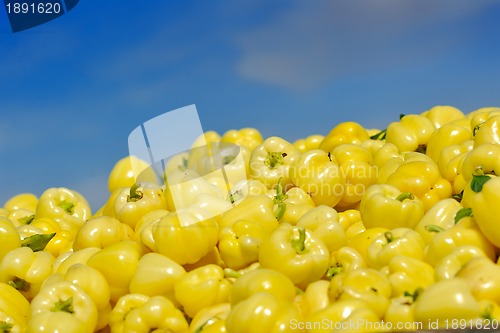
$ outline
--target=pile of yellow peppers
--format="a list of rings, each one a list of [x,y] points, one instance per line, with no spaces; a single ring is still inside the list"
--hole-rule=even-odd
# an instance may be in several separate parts
[[[138,177],[134,170],[148,170],[148,164],[132,156],[119,160],[109,174],[109,198],[97,212],[92,212],[85,198],[73,189],[51,187],[39,196],[24,192],[9,199],[0,210],[0,333],[36,332],[112,332],[269,333],[273,332],[394,331],[500,328],[500,107],[481,108],[466,114],[452,106],[436,106],[419,114],[402,115],[383,130],[367,129],[354,122],[339,123],[326,135],[315,134],[291,143],[280,137],[263,138],[258,129],[246,128],[223,133],[205,132],[204,139],[216,148],[209,150],[209,157],[219,156],[226,171],[225,179],[203,172],[206,156],[195,150],[174,156],[164,168],[173,176],[168,185]],[[232,153],[224,150],[225,143],[238,147],[242,164],[233,163]],[[248,176],[237,192],[230,179],[242,171]]]

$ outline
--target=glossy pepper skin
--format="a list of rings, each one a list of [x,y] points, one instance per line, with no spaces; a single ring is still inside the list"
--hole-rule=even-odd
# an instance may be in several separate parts
[[[305,138],[296,140],[293,144],[301,153],[314,149],[318,149],[320,145],[324,138],[324,136],[319,134],[315,134],[309,136]]]
[[[21,293],[11,286],[0,281],[0,327],[9,333],[12,332],[23,332],[27,324],[30,312],[30,304],[26,298]]]
[[[266,232],[270,232],[277,228],[279,224],[275,211],[275,204],[272,198],[263,194],[257,195],[249,195],[240,201],[232,208],[222,214],[219,220],[219,227],[222,228],[231,226],[239,220],[251,221],[261,225]]]
[[[458,194],[462,192],[466,185],[466,182],[462,173],[462,164],[465,158],[473,148],[473,140],[468,140],[459,144],[451,145],[444,148],[441,152],[436,163],[443,178],[449,181],[453,189],[453,194]]]
[[[353,248],[347,246],[343,246],[334,252],[331,253],[330,260],[330,265],[325,274],[325,278],[330,281],[334,276],[342,273],[346,273],[360,268],[367,267],[367,265],[365,261],[359,252]]]
[[[80,227],[87,219],[91,217],[91,209],[85,198],[79,193],[73,190],[66,188],[50,188],[43,192],[38,201],[36,209],[36,218],[46,217],[58,220],[66,220],[74,227]]]
[[[73,242],[73,249],[77,251],[82,248],[91,247],[103,248],[122,240],[133,238],[133,229],[127,224],[121,222],[114,217],[106,216],[100,216],[102,217],[92,218],[88,220],[78,229]]]
[[[189,272],[178,280],[174,286],[175,298],[182,306],[185,312],[189,317],[193,318],[199,310],[205,307],[228,301],[231,290],[231,284],[224,276],[224,270],[219,266],[210,264],[195,269]]]
[[[258,146],[263,143],[263,138],[261,132],[254,128],[242,128],[238,130],[233,129],[226,132],[222,135],[221,140],[223,142],[227,142],[236,144],[242,146],[244,146],[252,150]]]
[[[238,270],[258,261],[259,250],[262,243],[269,233],[262,225],[256,222],[245,220],[238,220],[230,226],[227,226],[221,229],[219,236],[218,248],[223,261],[230,268]]]
[[[158,220],[152,227],[152,233],[156,248],[159,253],[168,257],[181,265],[195,263],[209,253],[217,243],[219,230],[217,223],[207,212],[201,209],[189,208],[191,209],[181,210],[175,212],[171,212]]]
[[[419,289],[424,289],[435,282],[434,275],[434,268],[429,264],[421,260],[405,256],[399,256],[399,255],[392,258],[389,262],[387,268],[387,276],[392,288],[392,297],[400,297]]]
[[[328,153],[319,149],[303,152],[290,167],[290,177],[293,184],[301,188],[310,195],[316,205],[324,205],[332,207],[338,204],[344,195],[345,188],[345,180],[337,161]]]
[[[500,230],[498,227],[498,217],[500,213],[500,206],[498,203],[500,199],[500,178],[496,176],[486,175],[474,175],[473,178],[469,184],[464,190],[462,202],[465,208],[471,208],[474,218],[479,228],[487,239],[498,248],[500,245]]]
[[[462,111],[455,107],[447,105],[437,105],[421,113],[421,115],[429,119],[434,125],[436,129],[438,129],[450,123],[455,123],[465,118],[465,114]]]
[[[433,265],[437,263],[447,255],[451,253],[454,248],[463,245],[470,245],[475,246],[484,252],[486,256],[493,260],[496,258],[496,249],[479,229],[472,215],[472,209],[462,208],[455,214],[455,225],[449,229],[443,230],[439,228],[435,228],[431,225],[431,230],[435,229],[436,234],[427,246],[425,252],[426,261]]]
[[[438,323],[439,328],[445,328],[446,322],[450,323],[452,319],[465,320],[474,320],[480,317],[480,307],[478,303],[474,298],[471,292],[470,288],[465,280],[460,278],[451,278],[453,279],[439,281],[427,287],[417,299],[415,303],[414,313],[416,321],[420,321],[426,323],[430,321]]]
[[[292,303],[296,296],[296,290],[294,284],[287,276],[272,269],[260,268],[247,272],[236,278],[231,289],[231,302],[233,306],[259,292],[266,292],[271,294],[278,299]]]
[[[138,244],[130,240],[123,240],[98,251],[89,258],[86,263],[89,266],[99,271],[105,278],[109,285],[111,294],[111,301],[116,302],[118,298],[128,293],[130,282],[133,276],[142,253],[141,252]]]
[[[48,312],[65,312],[71,314],[74,318],[78,319],[85,328],[85,332],[93,332],[97,323],[97,309],[91,297],[79,287],[68,281],[60,281],[43,288],[31,302],[31,320],[36,320],[37,316],[41,315]]]
[[[279,179],[282,179],[282,186],[286,189],[291,186],[292,182],[289,176],[289,169],[291,164],[293,164],[300,154],[297,148],[291,143],[279,137],[274,136],[266,139],[258,146],[253,149],[250,159],[250,178],[261,181],[269,190],[277,185]]]
[[[24,209],[32,211],[36,211],[36,206],[38,202],[38,197],[32,193],[22,193],[12,197],[4,203],[4,208],[10,211],[12,211],[20,209]]]
[[[443,126],[436,130],[430,138],[427,144],[426,154],[433,159],[433,161],[437,163],[440,155],[443,150],[447,147],[453,145],[459,145],[466,141],[473,139],[472,131],[467,127],[456,124],[451,123]]]
[[[140,218],[147,213],[159,209],[166,209],[167,207],[165,199],[163,194],[163,190],[155,183],[143,182],[139,182],[127,188],[123,188],[115,198],[113,210],[113,216],[117,218],[120,222],[127,224],[133,229]]]
[[[231,308],[231,303],[221,303],[216,305],[205,308],[199,311],[189,324],[190,332],[209,333],[223,333],[227,332],[225,324],[228,315]]]
[[[30,301],[39,291],[43,282],[48,276],[52,274],[52,267],[55,259],[50,253],[43,251],[34,252],[30,247],[21,247],[11,251],[4,257],[0,263],[0,282],[8,283],[19,291]]]
[[[189,326],[182,312],[168,299],[162,296],[145,297],[143,302],[138,302],[137,306],[125,304],[130,300],[126,296],[136,294],[129,294],[119,300],[117,304],[110,314],[110,325],[112,333],[130,333],[135,332],[139,333],[160,332],[180,332],[184,333],[188,331]],[[124,311],[123,308],[129,309],[120,317]]]
[[[314,313],[319,311],[327,307],[332,303],[330,300],[328,293],[330,286],[329,281],[325,280],[319,280],[309,284],[303,294],[300,298],[300,303],[299,303],[301,314],[306,318]]]
[[[372,185],[377,182],[378,174],[378,170],[373,164],[373,157],[371,151],[360,144],[361,145],[351,144],[342,144],[333,149],[331,153],[339,165],[341,173],[344,176],[345,186],[344,194],[337,206],[343,209],[353,207],[358,204],[366,190]]]
[[[152,252],[144,255],[140,258],[133,276],[130,282],[129,289],[130,293],[147,295],[151,297],[157,295],[161,295],[166,297],[175,302],[174,289],[175,284],[186,274],[186,270],[181,265],[161,254]]]
[[[15,227],[9,219],[5,217],[0,217],[0,241],[2,245],[0,248],[0,261],[10,251],[21,246],[21,239]]]
[[[365,141],[370,139],[369,135],[365,128],[358,123],[354,122],[342,122],[336,126],[328,133],[320,144],[318,148],[326,152],[330,152],[338,146],[342,144],[360,144]]]
[[[500,175],[500,161],[498,157],[500,153],[500,145],[497,144],[485,143],[471,150],[464,158],[461,171],[466,183],[470,183],[474,175],[480,175],[480,173],[494,175]],[[468,187],[466,186],[464,190]]]
[[[294,329],[290,323],[302,321],[300,315],[295,307],[290,303],[277,298],[273,295],[266,292],[259,292],[240,302],[231,309],[226,320],[227,333],[256,333],[267,332],[271,333],[284,332],[306,332],[303,330]]]
[[[402,152],[424,151],[429,140],[436,128],[430,119],[421,115],[411,114],[402,117],[399,122],[391,122],[387,128],[386,137],[386,142],[394,144]]]
[[[412,229],[406,228],[397,228],[387,232],[375,238],[368,248],[367,253],[368,264],[372,267],[381,268],[389,263],[391,259],[397,255],[403,255],[417,259],[423,260],[425,244],[420,235]]]
[[[458,272],[456,276],[465,279],[469,285],[476,300],[490,300],[498,303],[500,300],[500,266],[490,259],[483,256],[477,256],[479,257],[474,257],[467,261]]]
[[[294,284],[301,288],[305,288],[308,284],[321,278],[328,267],[329,263],[329,252],[326,246],[318,236],[314,235],[311,231],[304,228],[290,225],[286,223],[283,223],[262,243],[259,255],[259,261],[262,267],[276,270],[282,273],[291,279]]]
[[[369,187],[364,194],[361,200],[360,212],[363,223],[366,228],[381,227],[389,229],[393,229],[403,227],[411,228],[415,227],[424,214],[424,204],[410,192],[401,192],[397,187],[386,184],[377,184]]]
[[[333,208],[322,205],[311,209],[300,218],[296,225],[312,231],[315,235],[319,237],[326,246],[329,252],[331,253],[341,248],[347,244],[347,239],[345,231],[338,221],[338,214]]]
[[[133,186],[136,182],[138,177],[142,172],[150,167],[148,163],[140,159],[135,156],[127,156],[120,159],[113,167],[108,177],[108,186],[109,194],[120,188],[129,188]]]

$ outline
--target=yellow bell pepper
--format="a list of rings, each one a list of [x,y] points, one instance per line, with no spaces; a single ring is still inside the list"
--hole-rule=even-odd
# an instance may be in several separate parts
[[[219,265],[222,269],[227,268],[227,266],[223,261],[217,246],[214,246],[208,253],[199,260],[196,262],[192,264],[186,264],[182,265],[184,269],[188,272],[200,267],[205,266],[209,264]]]
[[[262,268],[257,268],[257,269],[238,275],[231,289],[231,302],[233,306],[259,292],[266,292],[271,294],[278,299],[292,303],[294,301],[296,294],[296,290],[292,281],[285,275],[275,270]]]
[[[104,276],[95,269],[81,263],[77,263],[70,267],[65,274],[56,273],[48,277],[43,283],[42,288],[45,288],[61,281],[68,281],[81,288],[84,292],[88,294],[96,306],[98,313],[98,321],[96,325],[96,330],[104,328],[107,324],[107,316],[111,310],[110,299],[110,291],[109,286]]]
[[[368,267],[365,261],[359,252],[353,248],[347,246],[343,246],[334,252],[331,253],[330,261],[330,265],[325,274],[325,278],[330,281],[334,276],[341,273],[345,273],[361,268]]]
[[[155,296],[151,297],[140,294],[126,294],[117,301],[110,314],[109,319],[109,326],[112,333],[141,332],[165,331],[166,332],[187,332],[188,324],[182,312],[174,306],[173,302],[162,296]]]
[[[238,130],[233,129],[226,132],[222,135],[221,140],[223,142],[227,142],[236,144],[242,146],[244,146],[252,150],[263,143],[263,138],[261,134],[257,129],[253,128],[242,128]]]
[[[217,243],[219,232],[217,222],[205,210],[194,208],[184,209],[169,213],[153,224],[152,229],[152,233],[157,251],[173,260],[181,265],[196,262],[209,253]]]
[[[470,245],[463,245],[457,247],[449,254],[439,261],[435,266],[435,276],[436,280],[450,279],[456,276],[457,274],[467,262],[474,258],[479,257],[483,257],[486,255],[480,249],[474,246]]]
[[[65,220],[75,227],[79,227],[92,215],[90,207],[85,198],[79,192],[65,188],[50,188],[43,192],[38,201],[36,209],[36,218],[46,217],[58,220]]]
[[[342,144],[361,144],[362,142],[370,139],[368,132],[359,124],[355,122],[342,122],[336,126],[328,133],[320,144],[318,148],[327,152],[331,152],[333,149]]]
[[[301,314],[307,319],[310,315],[323,309],[330,305],[331,303],[328,293],[330,285],[329,281],[325,280],[319,280],[309,284],[303,294],[300,300],[300,306]]]
[[[457,272],[456,276],[464,279],[470,286],[472,293],[476,300],[490,300],[498,303],[500,300],[500,266],[490,259],[483,256],[478,256],[471,259],[464,264],[461,269]]]
[[[451,279],[439,281],[427,287],[416,300],[415,304],[414,313],[416,321],[429,324],[430,328],[453,329],[461,328],[454,325],[458,323],[463,322],[473,321],[479,318],[481,310],[479,305],[472,295],[470,288],[465,280],[460,278],[453,278]],[[472,329],[471,324],[462,328],[467,328]]]
[[[26,298],[17,290],[6,283],[0,282],[0,329],[3,329],[6,333],[24,332],[30,312],[30,304]]]
[[[469,128],[460,125],[454,124],[446,124],[435,131],[429,140],[427,144],[426,155],[432,158],[434,162],[438,163],[440,155],[445,148],[452,145],[459,145],[466,141],[473,140],[472,132]]]
[[[359,300],[352,299],[350,300],[343,300],[331,303],[329,306],[312,314],[303,322],[291,322],[292,327],[296,330],[299,329],[306,329],[307,332],[316,333],[327,333],[337,331],[366,332],[383,331],[387,331],[380,317],[368,306],[366,302]]]
[[[499,206],[500,195],[499,191],[500,187],[500,178],[496,176],[486,175],[474,175],[471,181],[464,191],[462,203],[463,203],[464,207],[472,209],[472,213],[479,228],[487,239],[498,248],[500,245],[500,230],[498,227],[498,217],[500,213],[500,204]]]
[[[114,207],[112,216],[116,217],[121,222],[129,225],[133,230],[137,222],[143,215],[154,210],[167,208],[166,202],[161,187],[154,183],[139,182],[130,187],[124,188],[121,191],[115,198]]]
[[[381,268],[388,265],[391,259],[397,255],[403,255],[423,261],[425,244],[420,235],[412,229],[406,228],[397,228],[386,232],[374,239],[367,249],[367,262],[370,267]]]
[[[423,330],[424,326],[422,322],[416,322],[414,315],[414,305],[415,299],[412,295],[404,296],[392,298],[383,319],[386,324],[386,326],[391,328],[390,332],[391,331],[402,332]]]
[[[496,107],[484,107],[486,108],[481,108],[474,111],[467,115],[467,117],[470,121],[470,127],[474,134],[479,130],[482,125],[490,118],[495,116],[500,115],[500,108]]]
[[[455,214],[455,225],[449,229],[443,230],[441,228],[429,225],[430,229],[429,230],[437,232],[425,249],[425,253],[426,261],[433,265],[434,265],[454,250],[457,246],[466,245],[472,245],[477,247],[484,252],[486,256],[493,260],[496,258],[496,248],[490,243],[482,232],[478,229],[477,225],[472,216],[472,210],[469,208],[462,208]]]
[[[84,264],[87,263],[88,259],[101,250],[98,248],[86,248],[78,251],[68,251],[60,254],[56,259],[53,266],[53,271],[56,273],[66,274],[66,273],[71,266],[75,264],[80,263]]]
[[[291,225],[283,222],[262,244],[259,254],[259,262],[263,268],[270,268],[282,273],[291,279],[294,284],[303,289],[311,282],[321,279],[329,265],[329,253],[328,249],[321,239],[310,231],[304,228]]]
[[[282,300],[267,292],[259,292],[240,302],[231,309],[226,320],[227,333],[256,333],[267,332],[271,333],[286,332],[305,332],[293,327],[293,323],[300,322],[300,315],[294,305],[286,301]]]
[[[492,116],[482,123],[475,133],[474,138],[474,148],[486,143],[500,144],[500,131],[499,127],[500,123],[500,112],[498,115]]]
[[[261,224],[266,232],[270,232],[277,228],[279,224],[276,215],[274,206],[275,206],[273,199],[263,194],[259,195],[249,195],[239,202],[232,208],[222,214],[219,220],[219,224],[220,228],[231,226],[239,220],[245,220]]]
[[[410,192],[401,192],[397,187],[387,184],[377,184],[369,187],[364,194],[361,200],[360,211],[362,222],[366,228],[381,227],[391,229],[404,227],[411,228],[415,227],[424,214],[424,204]]]
[[[4,203],[4,208],[9,211],[14,211],[20,209],[25,209],[31,211],[35,211],[38,200],[37,196],[31,193],[21,193],[10,198]]]
[[[206,307],[229,301],[229,297],[231,290],[231,283],[224,276],[224,270],[219,266],[211,264],[200,267],[189,272],[180,278],[174,285],[175,298],[182,306],[186,314],[191,318],[195,316],[197,312]]]
[[[130,240],[124,240],[108,246],[100,250],[89,258],[86,263],[89,266],[99,271],[105,278],[109,285],[111,294],[111,301],[116,302],[118,298],[128,293],[129,291],[129,285],[136,270],[137,265],[142,254],[138,245],[138,244]]]
[[[236,269],[241,269],[253,263],[258,261],[258,258],[260,247],[264,239],[271,233],[265,229],[262,225],[256,222],[245,220],[238,220],[231,225],[225,227],[220,230],[219,237],[218,248],[223,261],[229,268]]]
[[[174,295],[174,285],[187,273],[183,267],[167,257],[158,253],[147,253],[140,258],[135,271],[131,279],[129,287],[130,293],[137,294],[142,294],[148,296],[162,295],[170,299],[171,301],[176,302]]]
[[[298,226],[312,231],[312,233],[319,237],[326,246],[329,252],[331,253],[341,248],[347,244],[347,239],[345,231],[338,221],[338,214],[333,208],[322,205],[311,209],[300,218],[296,225]]]
[[[300,154],[299,158],[291,165],[289,172],[291,180],[295,185],[301,188],[310,195],[316,205],[324,205],[332,207],[338,204],[344,195],[345,191],[345,185],[344,176],[340,168],[333,155],[321,150],[317,149]]]
[[[403,159],[394,158],[386,162],[379,171],[379,183],[385,183],[396,187],[403,192],[410,192],[420,199],[424,204],[424,210],[426,211],[432,207],[435,203],[442,199],[451,197],[452,192],[452,188],[450,183],[440,175],[438,167],[428,156],[418,153],[411,152],[404,155]]]
[[[464,159],[473,148],[473,140],[467,140],[460,144],[456,145],[451,145],[443,148],[438,158],[437,165],[442,176],[444,178],[449,181],[453,188],[453,194],[460,194],[467,185],[462,173],[462,164]]]
[[[225,324],[226,319],[230,311],[231,307],[231,303],[221,303],[216,305],[204,308],[198,312],[189,324],[190,332],[203,333],[223,333],[227,332]]]
[[[7,283],[19,291],[30,301],[39,291],[43,282],[48,276],[52,274],[53,264],[55,259],[50,253],[43,251],[34,252],[30,247],[21,247],[11,251],[5,255],[0,264],[0,282]]]
[[[311,150],[315,149],[319,149],[319,145],[320,145],[324,138],[324,136],[319,134],[314,134],[316,135],[311,135],[305,138],[296,140],[293,144],[301,153]]]
[[[167,215],[169,211],[164,209],[160,209],[147,213],[140,218],[137,223],[134,230],[134,236],[133,240],[139,244],[144,253],[151,252],[157,252],[156,246],[154,241],[153,232],[153,227],[156,222],[161,218]]]
[[[114,217],[106,216],[100,216],[102,217],[92,218],[88,220],[77,230],[73,244],[73,249],[77,251],[84,248],[91,247],[103,248],[119,241],[133,238],[133,229],[127,224],[121,222]]]
[[[279,179],[282,179],[282,185],[286,190],[293,184],[289,176],[289,168],[299,156],[301,154],[296,147],[291,143],[279,137],[269,137],[253,150],[250,159],[250,178],[261,181],[269,189],[275,187],[277,184]]]
[[[85,328],[85,332],[92,332],[95,330],[98,315],[96,306],[90,296],[78,286],[68,281],[60,281],[44,288],[35,296],[31,302],[31,320],[36,320],[37,316],[41,315],[48,312],[65,312],[70,314],[81,322]]]
[[[448,198],[440,201],[430,208],[420,220],[414,229],[418,232],[426,244],[430,243],[432,239],[436,234],[436,229],[441,230],[445,230],[454,226],[455,222],[454,220],[457,213],[462,207],[462,205],[454,199]]]
[[[452,106],[444,105],[439,105],[431,108],[421,113],[421,115],[431,120],[434,125],[436,129],[438,129],[448,124],[465,118],[464,113],[459,109]]]
[[[52,332],[79,333],[86,333],[91,332],[86,324],[72,314],[67,312],[58,311],[54,312],[50,311],[48,312],[44,312],[35,316],[29,320],[25,333]]]
[[[344,194],[341,200],[336,206],[342,208],[352,207],[360,201],[366,189],[377,182],[378,174],[378,170],[373,164],[373,157],[371,151],[361,145],[351,144],[341,144],[331,151],[331,153],[335,158],[339,166],[345,182],[345,187]]]
[[[280,181],[276,190],[269,190],[268,192],[273,198],[275,204],[274,209],[275,215],[279,222],[285,222],[294,225],[296,225],[299,219],[310,210],[315,207],[315,203],[309,194],[299,187],[293,187],[284,193],[283,188]]]
[[[348,240],[347,246],[352,248],[356,250],[362,257],[368,263],[368,248],[372,243],[374,239],[384,234],[390,230],[386,228],[374,227],[376,228],[369,228],[355,235]]]
[[[346,235],[347,240],[349,240],[358,234],[366,230],[364,224],[361,219],[361,215],[359,209],[349,209],[338,213],[338,219],[340,225],[344,228]]]
[[[38,218],[33,220],[30,224],[30,226],[38,228],[45,234],[50,234],[55,233],[54,237],[48,242],[44,250],[50,253],[55,257],[59,256],[63,252],[72,250],[72,246],[75,235],[73,231],[67,230],[63,230],[58,222],[53,219],[49,218]]]
[[[386,135],[386,142],[394,144],[401,152],[411,152],[416,151],[425,153],[426,147],[429,140],[436,128],[432,121],[428,118],[421,115],[412,114],[408,115],[403,115],[399,122],[393,122],[388,125]]]
[[[8,218],[0,216],[0,244],[3,244],[0,248],[0,261],[10,251],[17,248],[21,246],[21,239],[14,225]]]
[[[485,174],[489,174],[500,175],[500,161],[497,156],[500,156],[500,145],[496,144],[489,143],[485,143],[471,150],[463,160],[462,168],[462,172],[464,179],[466,183],[470,183],[474,175],[479,173],[479,171]]]
[[[401,297],[408,293],[411,293],[418,289],[424,289],[433,283],[434,283],[434,268],[427,263],[421,260],[406,256],[402,256],[398,255],[393,257],[388,263],[387,277],[392,287],[392,297]]]
[[[344,273],[338,274],[333,277],[330,282],[329,296],[333,303],[345,300],[359,300],[365,302],[368,308],[377,314],[378,318],[382,318],[390,303],[389,299],[392,293],[391,285],[384,274],[372,268],[364,267]]]
[[[35,216],[35,212],[27,209],[20,208],[15,210],[11,211],[10,212],[7,216],[14,224],[17,227],[24,225],[29,225],[34,220]]]
[[[118,189],[125,188],[129,188],[133,186],[136,182],[138,177],[142,172],[150,167],[148,163],[140,159],[135,156],[127,156],[120,159],[113,167],[108,177],[108,187],[109,193],[111,193]],[[154,177],[150,178],[154,180]]]

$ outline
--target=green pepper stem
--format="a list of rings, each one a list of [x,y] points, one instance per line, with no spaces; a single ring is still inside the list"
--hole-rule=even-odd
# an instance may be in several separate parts
[[[383,140],[387,137],[386,136],[387,129],[385,129],[371,136],[370,135],[370,139],[375,140]]]
[[[306,252],[305,243],[306,237],[306,233],[304,228],[299,227],[297,230],[299,234],[299,237],[291,240],[291,245],[297,254],[302,254]]]
[[[413,194],[410,192],[401,192],[395,199],[401,202],[402,202],[407,199],[413,200],[414,198]]]
[[[13,287],[17,290],[23,292],[27,292],[29,291],[31,286],[30,283],[23,279],[16,277],[14,279],[7,282],[9,285]]]
[[[490,176],[482,174],[474,174],[472,179],[470,183],[470,187],[473,192],[478,193],[482,191],[482,189],[486,182],[488,182],[491,178]],[[482,168],[481,171],[482,173]]]
[[[454,218],[454,224],[457,224],[461,219],[465,217],[469,217],[473,215],[472,212],[472,208],[461,208],[456,214]]]
[[[10,333],[12,332],[13,324],[5,322],[6,321],[0,321],[0,333]]]
[[[59,299],[50,310],[50,311],[55,312],[59,312],[59,311],[63,312],[67,312],[72,314],[74,313],[74,309],[72,303],[73,303],[73,299],[74,298],[70,297],[69,298],[63,301],[62,299]]]
[[[494,311],[493,305],[489,304],[488,304],[480,314],[481,318],[485,319],[486,320],[490,320],[490,321],[494,320],[493,313],[493,309]]]
[[[243,274],[234,270],[234,269],[229,268],[225,268],[224,270],[224,274],[226,278],[239,278],[244,275]]]
[[[384,236],[389,244],[390,243],[393,241],[393,236],[392,232],[388,231],[384,233]]]
[[[35,217],[34,213],[33,215],[26,216],[19,219],[17,220],[23,225],[28,225],[32,223],[35,218]]]
[[[64,200],[60,202],[59,201],[58,206],[61,208],[65,210],[68,214],[72,215],[74,212],[74,203]]]
[[[421,294],[423,292],[423,288],[419,287],[415,289],[413,293],[406,291],[404,292],[404,296],[413,298],[412,299],[412,302],[415,302]]]
[[[287,155],[286,154],[279,152],[268,152],[268,154],[264,162],[265,165],[272,169],[273,169],[283,164],[283,157]]]
[[[28,247],[30,248],[34,251],[32,252],[43,251],[52,238],[56,235],[56,233],[53,233],[49,234],[37,234],[24,238],[21,242],[21,246],[24,247]]]
[[[139,189],[141,185],[137,183],[130,188],[130,193],[126,200],[129,202],[135,202],[141,200],[143,197],[143,193]]]
[[[339,274],[343,272],[343,266],[337,263],[335,266],[332,266],[327,269],[325,276],[327,280],[331,280],[334,276]]]
[[[436,225],[430,224],[432,225],[427,225],[425,226],[425,230],[429,232],[441,232],[445,230],[445,229],[437,225]]]

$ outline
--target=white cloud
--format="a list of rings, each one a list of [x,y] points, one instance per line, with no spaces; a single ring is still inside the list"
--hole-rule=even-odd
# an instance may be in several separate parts
[[[461,37],[459,33],[451,38],[447,35],[445,41],[441,32],[430,30],[433,25],[448,22],[472,15],[491,6],[496,1],[490,0],[467,1],[463,0],[414,0],[402,1],[398,0],[316,1],[295,0],[291,2],[290,7],[256,28],[238,36],[237,43],[241,51],[241,57],[236,70],[242,75],[250,79],[295,90],[304,90],[316,88],[330,80],[343,75],[377,69],[400,64],[417,63],[434,56],[456,44]],[[432,35],[421,38],[422,32],[428,32]],[[419,40],[411,40],[412,36],[420,36]]]

